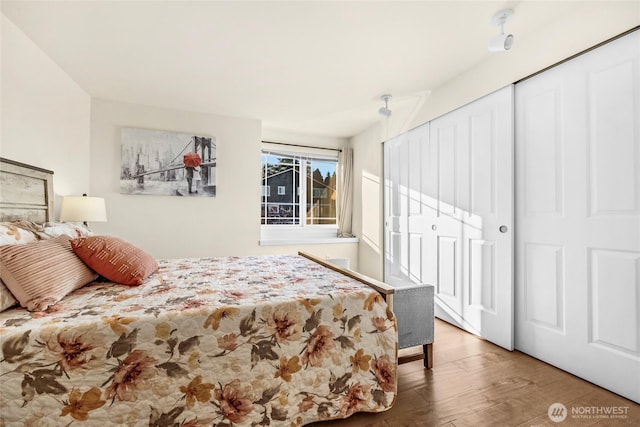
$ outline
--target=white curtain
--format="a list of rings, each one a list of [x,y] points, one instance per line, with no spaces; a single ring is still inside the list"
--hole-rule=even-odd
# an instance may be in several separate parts
[[[355,237],[352,233],[352,215],[353,193],[353,148],[343,148],[338,157],[338,183],[337,218],[338,229],[337,234],[338,237]]]

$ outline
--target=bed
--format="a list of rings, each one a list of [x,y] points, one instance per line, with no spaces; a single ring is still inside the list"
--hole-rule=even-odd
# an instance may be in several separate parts
[[[394,292],[378,282],[364,283],[366,278],[343,274],[307,254],[288,255],[158,260],[158,269],[136,287],[114,283],[100,277],[73,291],[43,311],[30,311],[18,306],[0,312],[0,425],[258,426],[297,426],[324,420],[344,418],[356,412],[380,412],[389,409],[396,400],[398,327],[390,306],[379,291]],[[0,221],[51,221],[51,172],[4,160],[0,164]],[[17,183],[33,188],[34,198],[5,188]],[[36,238],[47,239],[46,232]]]

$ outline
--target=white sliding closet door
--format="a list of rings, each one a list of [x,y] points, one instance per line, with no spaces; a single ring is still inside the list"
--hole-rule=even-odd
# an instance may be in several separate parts
[[[421,160],[424,152],[429,149],[429,125],[428,123],[388,141],[384,145],[385,196],[385,281],[391,285],[397,286],[413,282],[418,283],[434,283],[424,276],[429,271],[425,264],[429,261],[425,251],[425,220],[433,211],[429,198],[423,189],[423,183],[426,169]]]
[[[513,347],[513,87],[509,86],[386,142],[384,150],[385,180],[385,281],[392,285],[412,281],[436,285],[436,315],[508,349]]]
[[[407,196],[406,185],[408,178],[406,173],[407,169],[396,166],[408,163],[408,146],[402,142],[406,139],[404,134],[389,141],[385,142],[383,151],[385,178],[384,196],[385,226],[384,246],[385,250],[385,281],[391,285],[398,285],[404,283],[408,280],[408,252],[406,248],[407,234],[406,230],[407,226]]]
[[[430,140],[437,158],[437,202],[435,219],[430,226],[433,237],[429,242],[436,264],[436,316],[455,324],[468,331],[481,336],[509,350],[513,349],[513,108],[513,86],[508,86],[432,121],[430,131]]]
[[[516,85],[516,340],[517,349],[640,403],[640,31],[631,34],[522,82]]]

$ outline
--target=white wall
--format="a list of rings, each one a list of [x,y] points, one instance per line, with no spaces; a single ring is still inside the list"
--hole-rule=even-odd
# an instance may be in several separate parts
[[[260,140],[266,139],[336,148],[347,144],[347,140],[288,134],[284,132],[266,132],[263,138],[260,121],[165,109],[93,99],[10,21],[3,14],[1,18],[0,137],[0,156],[54,171],[56,218],[64,195],[78,195],[85,193],[106,198],[109,222],[90,224],[95,232],[117,235],[140,245],[159,258],[171,258],[201,256],[289,253],[305,250],[323,257],[345,257],[350,259],[352,267],[357,267],[357,243],[318,245],[278,246],[259,246]],[[134,196],[119,194],[120,130],[122,126],[201,133],[217,136],[219,142],[218,197],[180,200],[176,197]]]
[[[508,52],[495,54],[482,63],[462,74],[453,78],[442,86],[433,89],[426,101],[407,127],[405,118],[395,114],[387,122],[380,122],[351,139],[355,157],[354,180],[358,196],[354,197],[354,229],[359,237],[363,226],[368,223],[370,230],[375,224],[378,228],[378,241],[383,242],[383,209],[374,210],[370,205],[363,205],[361,182],[364,176],[377,176],[382,178],[381,142],[457,108],[611,38],[640,24],[640,1],[614,2],[600,1],[596,2],[577,2],[571,14],[525,37],[516,37],[514,47]],[[383,251],[376,251],[362,238],[359,247],[359,267],[361,272],[380,280],[383,278]],[[515,16],[519,13],[519,7],[526,7],[526,2],[515,6]],[[380,185],[379,199],[383,198],[383,191]]]
[[[382,217],[382,194],[383,190],[382,161],[381,130],[383,126],[377,125],[351,139],[351,145],[354,150],[354,182],[353,233],[360,238],[358,253],[358,272],[382,281],[383,271],[382,254],[383,246],[380,221]]]
[[[56,64],[46,55],[19,29],[3,15],[1,15],[1,37],[0,156],[54,171],[55,206],[58,213],[63,195],[78,195],[89,191],[90,147],[90,97]]]
[[[570,15],[524,37],[515,36],[515,44],[509,52],[492,54],[490,58],[432,91],[424,105],[413,120],[412,128],[530,75],[640,25],[640,1],[576,1]],[[515,7],[515,17],[519,14],[519,7],[527,7],[526,2]]]
[[[357,263],[357,243],[301,246],[262,246],[258,245],[260,213],[260,155],[262,134],[260,121],[137,105],[92,98],[91,119],[91,195],[106,198],[108,222],[91,224],[95,232],[117,235],[143,247],[157,258],[169,258],[280,253],[295,253],[299,250],[306,250],[323,257],[348,257],[354,267]],[[120,151],[120,131],[121,127],[132,127],[209,135],[215,136],[217,141],[217,197],[189,198],[170,196],[128,195],[119,193]],[[279,135],[278,140],[286,139],[284,135]]]

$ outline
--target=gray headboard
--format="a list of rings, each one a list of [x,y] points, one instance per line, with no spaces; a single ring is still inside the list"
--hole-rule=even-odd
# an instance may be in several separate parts
[[[41,223],[53,220],[54,211],[53,206],[54,195],[53,190],[53,172],[51,171],[0,157],[0,221],[26,220]]]

